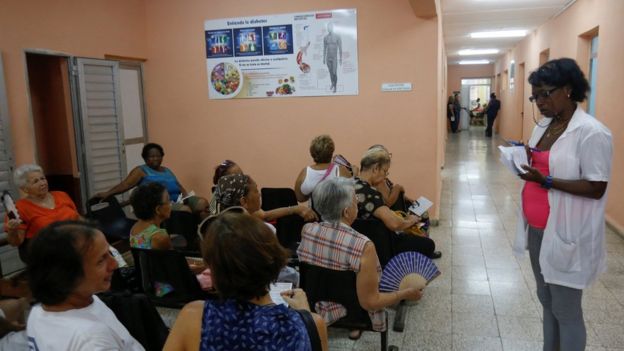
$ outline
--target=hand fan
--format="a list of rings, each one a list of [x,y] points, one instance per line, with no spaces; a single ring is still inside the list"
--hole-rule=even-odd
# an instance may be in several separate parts
[[[417,252],[404,252],[393,257],[387,264],[383,270],[380,282],[380,291],[385,292],[397,291],[409,287],[415,287],[422,289],[431,281],[441,273],[431,259]]]

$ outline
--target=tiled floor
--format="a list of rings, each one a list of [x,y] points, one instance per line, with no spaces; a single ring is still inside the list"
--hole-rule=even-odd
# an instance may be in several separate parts
[[[443,173],[440,225],[433,228],[431,234],[444,256],[436,262],[443,273],[427,287],[424,298],[416,305],[409,308],[405,331],[401,333],[390,332],[390,343],[399,346],[400,350],[541,350],[541,308],[534,292],[535,284],[528,258],[518,261],[512,256],[511,245],[514,234],[521,182],[498,162],[497,139],[485,139],[482,127],[472,131],[450,135],[446,153],[446,164]],[[624,239],[609,231],[607,235],[609,269],[594,286],[585,291],[583,304],[588,332],[588,350],[624,350]],[[346,332],[330,328],[330,350],[379,350],[379,335],[374,333],[365,333],[359,341],[351,341],[346,336]]]

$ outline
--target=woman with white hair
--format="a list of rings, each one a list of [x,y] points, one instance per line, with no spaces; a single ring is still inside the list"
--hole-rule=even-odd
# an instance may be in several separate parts
[[[350,226],[358,216],[358,205],[353,180],[339,177],[325,180],[318,184],[312,195],[317,211],[321,214],[322,222],[318,223],[309,223],[304,226],[302,232],[302,239],[297,252],[300,261],[328,269],[356,272],[356,279],[358,302],[369,314],[374,330],[382,330],[386,327],[383,308],[397,303],[403,300],[417,300],[421,298],[422,291],[413,287],[387,293],[379,292],[379,287],[381,268],[373,242],[367,237],[354,229]],[[320,301],[313,307],[325,320],[329,325],[345,315],[346,311],[342,305],[328,301]],[[360,331],[353,331],[349,338],[356,339],[360,336]]]
[[[49,191],[48,183],[41,167],[34,164],[26,164],[17,168],[14,172],[14,182],[26,196],[16,202],[17,216],[7,214],[5,221],[5,226],[7,233],[7,239],[10,245],[18,247],[20,259],[27,263],[27,258],[29,241],[36,236],[41,229],[54,222],[66,220],[75,220],[80,217],[75,204],[66,193],[59,191]]]

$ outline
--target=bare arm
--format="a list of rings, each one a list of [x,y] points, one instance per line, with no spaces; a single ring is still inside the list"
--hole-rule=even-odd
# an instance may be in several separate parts
[[[7,229],[7,240],[10,245],[15,247],[20,246],[23,242],[25,238],[25,230],[18,228],[21,222],[20,220],[16,219],[10,219],[7,223],[6,227]]]
[[[198,350],[200,343],[202,318],[204,303],[203,301],[193,301],[185,306],[181,311],[177,318],[173,327],[170,332],[163,349],[165,351],[194,351]]]
[[[137,185],[145,175],[145,174],[139,167],[135,167],[122,182],[105,192],[98,193],[93,196],[104,199],[114,195],[122,193],[127,191]]]
[[[418,217],[413,215],[409,215],[405,218],[400,218],[386,206],[381,206],[374,211],[373,216],[381,220],[387,228],[393,231],[400,231],[410,227],[418,221]]]
[[[312,313],[313,318],[318,332],[321,343],[321,347],[323,351],[327,351],[329,350],[328,345],[328,340],[327,327],[322,317],[315,313]]]
[[[152,249],[161,250],[167,250],[172,249],[172,246],[171,241],[169,235],[163,231],[157,233],[153,235],[151,239],[151,243]]]
[[[308,207],[303,205],[298,205],[296,206],[284,207],[271,210],[263,212],[263,216],[260,218],[266,221],[270,221],[278,219],[289,215],[296,214],[303,218],[306,222],[319,220],[316,213]]]
[[[360,264],[360,270],[357,274],[356,283],[357,294],[360,305],[367,311],[375,311],[397,303],[404,299],[417,300],[423,295],[420,290],[413,288],[409,288],[395,292],[385,293],[379,292],[379,278],[377,270],[377,255],[373,242],[366,243]]]
[[[294,189],[296,197],[298,202],[304,202],[308,200],[310,196],[311,195],[306,195],[302,193],[301,188],[301,186],[304,180],[307,173],[307,167],[302,169],[297,178],[295,184]]]
[[[399,198],[402,192],[404,192],[404,188],[400,184],[396,184],[390,189],[386,182],[385,178],[380,184],[376,184],[375,187],[381,194],[385,204],[388,206],[392,206]]]

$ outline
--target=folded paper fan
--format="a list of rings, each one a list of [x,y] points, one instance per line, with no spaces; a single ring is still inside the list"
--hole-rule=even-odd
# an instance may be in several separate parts
[[[387,264],[383,270],[380,282],[380,291],[386,292],[397,291],[409,287],[416,287],[420,289],[424,288],[427,284],[441,273],[431,259],[417,252],[404,252],[393,257]]]

